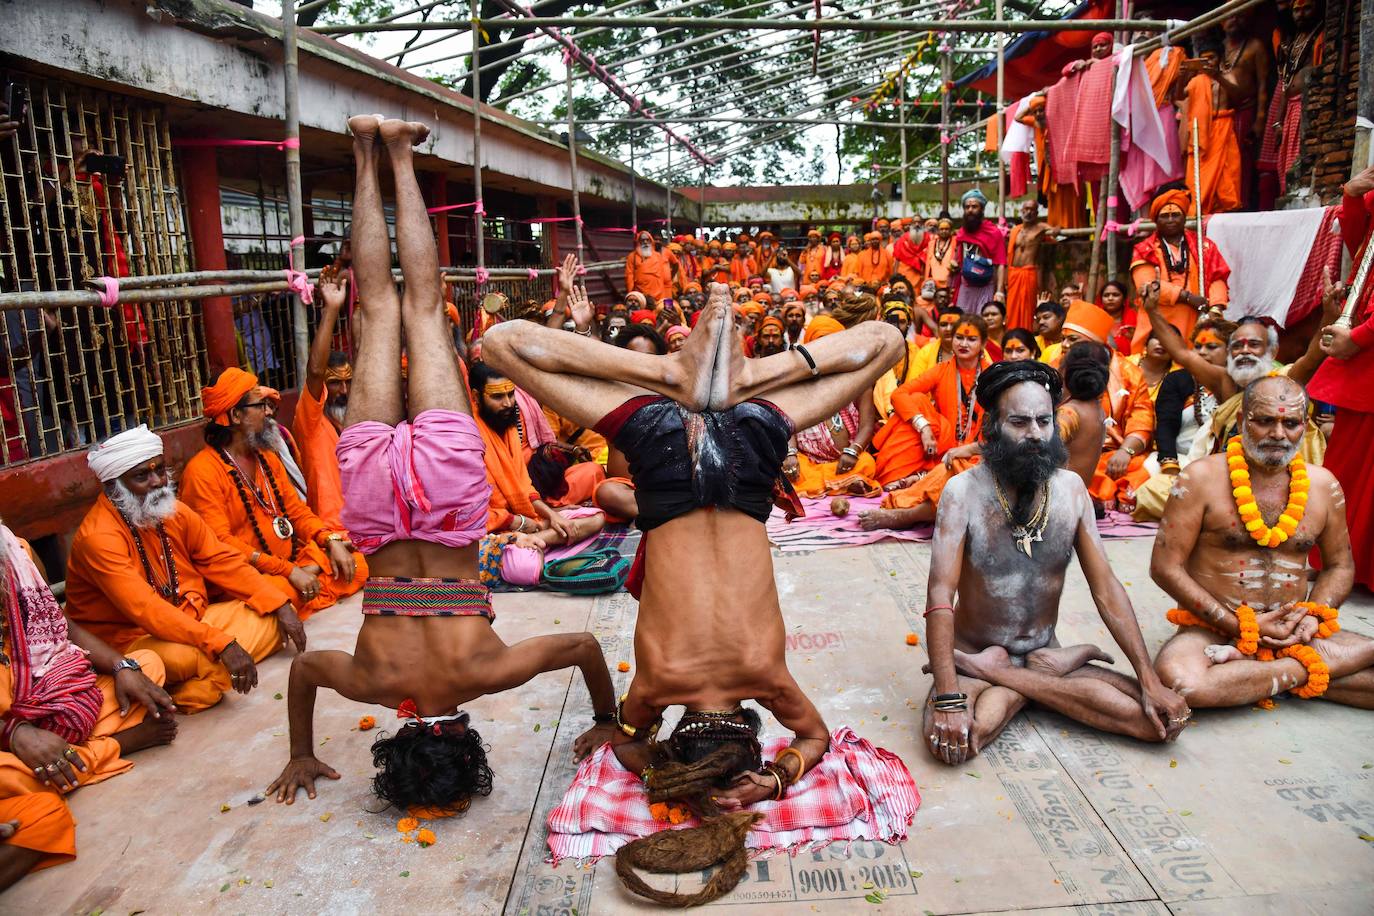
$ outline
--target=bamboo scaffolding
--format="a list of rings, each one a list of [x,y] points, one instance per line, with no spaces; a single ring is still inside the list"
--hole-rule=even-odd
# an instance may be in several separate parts
[[[700,31],[769,31],[946,32],[1005,33],[1128,30],[1163,33],[1170,30],[1171,23],[1160,20],[923,20],[833,19],[782,21],[763,19],[719,17],[671,17],[631,16],[623,17],[529,16],[518,20],[523,24],[542,28],[587,27],[603,27],[615,29],[656,28],[662,27]],[[313,30],[323,35],[362,34],[388,31],[470,29],[472,24],[452,21],[422,23],[374,23],[320,27]]]

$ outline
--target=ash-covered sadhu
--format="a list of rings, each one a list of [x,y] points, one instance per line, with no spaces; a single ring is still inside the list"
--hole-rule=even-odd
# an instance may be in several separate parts
[[[1059,372],[1035,360],[993,364],[978,377],[977,398],[982,411],[982,463],[948,481],[937,517],[926,599],[927,639],[934,682],[927,701],[923,728],[931,755],[949,764],[963,763],[994,739],[1027,702],[1036,702],[1093,727],[1151,741],[1174,739],[1191,715],[1183,699],[1163,685],[1153,669],[1127,595],[1109,565],[1098,533],[1091,501],[1080,476],[1062,467],[1067,456],[1055,422],[1055,408],[1062,396]],[[1076,553],[1104,622],[1136,671],[1137,680],[1092,663],[1111,660],[1095,645],[1059,646],[1055,636],[1067,565]]]

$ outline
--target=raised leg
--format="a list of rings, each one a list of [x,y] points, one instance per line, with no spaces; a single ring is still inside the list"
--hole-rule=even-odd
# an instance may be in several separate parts
[[[785,413],[799,430],[816,424],[870,390],[874,381],[896,363],[904,351],[905,344],[896,328],[883,322],[867,322],[848,330],[827,336],[807,346],[820,374],[812,377],[809,366],[799,353],[791,351],[749,362],[733,390],[732,401],[737,402],[756,397],[765,398]]]
[[[1062,676],[1038,666],[1015,667],[1004,649],[995,646],[973,655],[956,651],[956,664],[961,672],[1013,690],[1029,699],[1079,722],[1099,730],[1128,735],[1144,741],[1160,741],[1154,722],[1147,719],[1138,699],[1124,692],[1110,680],[1095,676]]]
[[[345,426],[372,420],[394,426],[404,418],[400,373],[401,320],[400,302],[391,273],[391,245],[379,190],[377,141],[380,122],[375,114],[351,117],[349,127],[353,134],[356,171],[351,230],[354,275],[365,326],[357,335],[353,385],[345,418]]]
[[[1307,672],[1302,664],[1289,657],[1261,663],[1228,651],[1211,649],[1218,641],[1217,635],[1203,628],[1184,627],[1164,645],[1156,658],[1155,666],[1165,684],[1181,694],[1193,708],[1241,706],[1302,686],[1307,682]],[[1331,684],[1325,696],[1333,701],[1374,709],[1374,639],[1343,630],[1329,638],[1316,640],[1311,644],[1327,663],[1331,674]]]
[[[419,123],[388,119],[380,125],[380,135],[391,161],[396,191],[396,230],[398,254],[405,285],[401,306],[407,353],[407,413],[411,420],[428,409],[444,409],[470,414],[471,407],[461,376],[444,308],[435,238],[414,171],[412,147],[428,136],[428,128]]]

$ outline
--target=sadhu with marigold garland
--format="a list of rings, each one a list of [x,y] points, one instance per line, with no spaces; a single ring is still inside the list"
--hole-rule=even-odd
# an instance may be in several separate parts
[[[1338,609],[1351,589],[1354,571],[1342,489],[1329,470],[1305,463],[1298,452],[1305,429],[1309,399],[1304,389],[1289,378],[1275,375],[1249,383],[1242,395],[1240,434],[1229,441],[1225,452],[1193,462],[1178,476],[1156,539],[1152,561],[1152,578],[1179,604],[1167,617],[1180,628],[1159,653],[1155,663],[1162,680],[1186,698],[1192,708],[1249,705],[1287,691],[1304,698],[1321,697],[1348,705],[1374,709],[1374,639],[1341,630]],[[1314,545],[1320,551],[1322,568],[1309,590],[1308,556]]]

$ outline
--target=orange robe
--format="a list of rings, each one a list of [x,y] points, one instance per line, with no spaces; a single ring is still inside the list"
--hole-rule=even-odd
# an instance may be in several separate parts
[[[858,263],[859,258],[863,252],[861,251],[857,253],[846,252],[842,261],[839,273],[839,277],[850,278],[857,278],[860,274]]]
[[[204,520],[182,502],[163,524],[178,578],[180,599],[177,605],[167,601],[148,581],[131,532],[107,497],[100,495],[75,534],[67,571],[67,614],[118,651],[148,648],[160,657],[166,669],[169,692],[183,712],[195,712],[215,704],[231,685],[227,669],[216,658],[234,640],[258,662],[273,653],[281,644],[274,611],[289,601],[286,593],[251,567],[239,551],[219,541]],[[169,582],[156,529],[139,531],[154,577],[161,583]],[[211,604],[208,598],[211,585],[235,599]]]
[[[329,394],[322,382],[320,398],[310,395],[308,384],[301,389],[292,424],[292,433],[300,452],[300,467],[306,483],[307,502],[311,509],[334,530],[344,530],[340,520],[343,501],[340,473],[336,455],[339,433],[332,422],[324,413],[324,403]]]
[[[485,445],[484,456],[487,478],[492,490],[487,515],[487,531],[491,532],[509,529],[516,514],[538,521],[543,517],[534,509],[533,502],[542,498],[533,485],[526,466],[517,426],[513,425],[502,435],[493,430],[474,408],[474,417]],[[561,506],[581,504],[593,499],[597,487],[605,478],[604,469],[594,461],[570,466],[564,474],[569,488],[566,495],[550,504]]]
[[[1054,179],[1046,132],[1033,115],[1026,115],[1019,119],[1033,129],[1035,138],[1037,171],[1041,191],[1046,196],[1047,222],[1061,228],[1082,228],[1089,224],[1079,188],[1072,184],[1060,184]]]
[[[1164,49],[1154,51],[1146,57],[1144,65],[1151,83],[1156,108],[1161,107],[1170,101],[1170,89],[1187,55],[1179,48],[1175,47],[1170,50],[1167,65],[1161,68],[1160,62]],[[1166,124],[1166,129],[1171,126]]]
[[[874,287],[880,287],[885,285],[891,280],[895,270],[895,259],[888,251],[881,247],[877,250],[863,249],[856,257],[857,274],[862,285]]]
[[[76,823],[63,799],[53,792],[45,791],[0,798],[0,821],[19,820],[19,830],[5,842],[10,845],[39,852],[43,857],[30,869],[30,873],[73,860],[76,856],[75,829]]]
[[[542,407],[543,412],[557,440],[585,448],[592,454],[594,461],[604,467],[609,457],[609,446],[605,437],[591,428],[579,426],[571,421],[564,418],[547,407]]]
[[[1213,102],[1213,83],[1209,76],[1199,74],[1191,79],[1187,86],[1183,126],[1185,134],[1181,143],[1185,162],[1185,179],[1195,201],[1199,199],[1194,174],[1192,121],[1197,122],[1197,140],[1200,157],[1201,201],[1204,214],[1235,210],[1240,207],[1240,177],[1241,167],[1240,150],[1233,124],[1234,113],[1231,109],[1215,110]]]
[[[26,763],[14,753],[0,751],[0,820],[19,818],[22,832],[7,842],[46,853],[32,871],[63,863],[75,857],[75,822],[70,816],[64,796],[56,794],[51,787],[40,782]],[[97,685],[104,698],[96,723],[86,741],[72,745],[85,768],[84,772],[75,768],[79,787],[91,785],[128,771],[134,764],[121,756],[119,744],[113,735],[143,723],[147,707],[132,703],[126,716],[121,716],[112,675],[97,675]],[[166,672],[160,659],[153,651],[138,650],[128,654],[140,665],[146,677],[160,685],[165,684]],[[0,714],[8,712],[13,698],[12,667],[4,664],[0,669]],[[34,832],[22,841],[24,830],[31,826]]]
[[[1157,232],[1134,246],[1130,268],[1132,281],[1137,291],[1143,290],[1150,282],[1158,280],[1160,284],[1160,309],[1163,316],[1186,340],[1190,339],[1199,317],[1197,308],[1177,302],[1181,293],[1198,291],[1198,238],[1192,230],[1184,230],[1184,242],[1190,254],[1187,275],[1169,269],[1162,242]],[[1208,238],[1203,247],[1204,276],[1209,304],[1224,306],[1229,302],[1229,266],[1215,244]],[[1133,353],[1142,352],[1152,327],[1142,308],[1130,348]]]
[[[746,257],[736,254],[730,260],[730,281],[737,283],[745,283],[759,272],[754,257]]]
[[[1039,285],[1038,266],[1034,264],[1023,266],[1011,266],[1016,243],[1022,227],[1018,224],[1011,229],[1008,240],[1007,259],[1007,282],[1005,327],[1009,329],[1018,328],[1031,329],[1033,317]]]
[[[892,394],[893,416],[878,432],[872,443],[877,451],[877,477],[884,486],[918,472],[929,471],[941,464],[943,454],[955,446],[977,441],[983,411],[975,404],[961,437],[959,429],[961,381],[965,392],[972,394],[976,373],[972,370],[958,370],[955,360],[950,359],[935,366],[916,379],[901,386]],[[912,425],[918,413],[929,421],[937,442],[936,455],[926,455],[920,435]]]
[[[937,256],[937,245],[940,241],[936,235],[932,234],[927,243],[926,260],[924,280],[934,280],[938,288],[945,288],[949,286],[950,278],[957,256],[957,246],[952,236],[948,241],[943,257]]]
[[[1150,473],[1145,467],[1155,430],[1155,412],[1148,386],[1139,368],[1118,354],[1113,353],[1107,390],[1102,394],[1102,405],[1106,421],[1103,453],[1089,489],[1090,494],[1099,501],[1113,500],[1131,494],[1149,479]],[[1131,460],[1125,474],[1115,480],[1106,475],[1107,459],[1133,433],[1144,441],[1144,449]]]
[[[646,258],[635,249],[626,258],[625,271],[626,293],[638,291],[655,300],[661,300],[672,296],[674,276],[678,268],[678,261],[671,252],[655,250]]]
[[[812,273],[822,274],[825,266],[826,245],[818,245],[814,247],[808,247],[802,251],[798,258],[799,274],[799,284],[805,285],[811,282],[810,277]]]
[[[368,566],[361,552],[353,554],[357,566],[352,580],[345,582],[334,578],[325,549],[325,537],[335,530],[314,513],[286,483],[284,468],[275,454],[265,451],[260,454],[276,480],[282,499],[282,510],[295,529],[294,538],[279,538],[272,526],[273,517],[249,495],[254,521],[265,542],[260,543],[229,468],[214,449],[206,446],[187,463],[178,488],[182,498],[208,524],[220,541],[239,550],[258,571],[269,577],[282,592],[289,595],[298,615],[303,619],[360,590],[368,577]],[[319,567],[319,593],[308,602],[290,583],[287,577],[294,568],[312,564]],[[260,469],[253,469],[252,486],[272,501],[276,498]],[[251,558],[256,552],[259,557],[254,564]],[[298,542],[299,550],[292,556]]]

